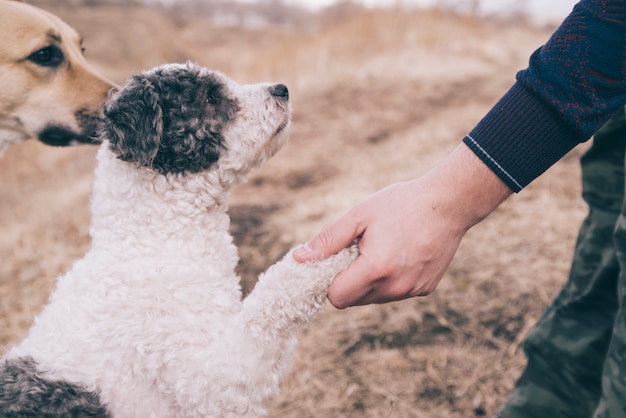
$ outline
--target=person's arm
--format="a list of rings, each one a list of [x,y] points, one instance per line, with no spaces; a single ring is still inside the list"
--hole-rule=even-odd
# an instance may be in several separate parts
[[[438,165],[421,178],[387,187],[353,209],[294,253],[294,257],[301,262],[322,258],[336,252],[358,237],[361,256],[331,284],[328,295],[332,304],[339,308],[362,304],[379,303],[432,293],[453,257],[465,232],[486,216],[513,191],[518,192],[578,144],[586,140],[626,102],[626,0],[582,0],[545,45],[532,55],[528,68],[518,73],[516,83],[464,139],[462,144]]]
[[[613,115],[626,104],[626,0],[583,0],[577,4],[573,11],[544,45],[531,55],[528,67],[517,74],[517,81],[468,135],[464,141],[478,156],[516,192],[521,190],[577,145],[587,140]]]
[[[330,227],[319,234],[306,245],[297,249],[293,256],[299,261],[323,258],[342,249],[357,237],[361,237],[359,244],[360,256],[351,266],[337,277],[329,288],[328,297],[334,306],[340,308],[371,303],[380,303],[429,294],[433,292],[452,259],[465,232],[485,217],[513,192],[466,146],[462,143],[446,158],[421,178],[387,187],[355,207]]]

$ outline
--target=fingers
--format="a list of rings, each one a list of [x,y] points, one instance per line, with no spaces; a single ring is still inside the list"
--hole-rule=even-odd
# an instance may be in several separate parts
[[[422,289],[416,292],[416,284],[417,276],[409,273],[385,273],[372,267],[372,258],[361,254],[349,267],[338,275],[330,285],[327,296],[331,304],[338,309],[342,309],[353,306],[365,305],[375,303],[385,303],[404,299],[415,296],[431,294],[434,289],[430,290]]]
[[[356,304],[373,291],[373,285],[365,280],[370,274],[369,264],[365,257],[359,256],[349,267],[338,275],[331,284],[328,291],[328,299],[333,306],[339,309],[343,309]]]
[[[347,214],[335,223],[318,234],[311,240],[307,243],[295,249],[293,255],[294,259],[299,262],[304,262],[324,259],[334,254],[347,247],[353,241],[362,234],[363,229],[359,227],[359,223],[354,215]]]

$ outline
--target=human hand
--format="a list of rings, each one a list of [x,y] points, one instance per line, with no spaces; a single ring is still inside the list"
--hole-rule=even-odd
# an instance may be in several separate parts
[[[465,146],[461,145],[439,165],[422,177],[411,181],[394,184],[381,190],[354,208],[332,225],[315,236],[311,241],[294,252],[294,258],[301,262],[325,258],[350,244],[354,239],[359,238],[359,257],[345,270],[336,277],[328,291],[329,301],[338,308],[375,303],[383,303],[418,296],[428,295],[434,291],[454,256],[462,238],[468,229],[483,218],[512,192]]]
[[[465,231],[463,227],[456,226],[431,205],[432,199],[421,190],[426,186],[418,181],[394,184],[378,192],[351,210],[334,224],[320,233],[304,247],[298,248],[293,256],[299,261],[325,258],[345,247],[359,236],[359,257],[333,281],[328,291],[328,299],[337,308],[374,303],[382,303],[417,296],[428,295],[434,291],[453,257]]]

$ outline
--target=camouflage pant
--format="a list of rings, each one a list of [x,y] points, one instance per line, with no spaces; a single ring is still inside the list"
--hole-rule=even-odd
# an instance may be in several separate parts
[[[523,345],[528,363],[513,392],[496,417],[505,418],[626,418],[626,202],[624,202],[626,133],[626,110],[617,115],[596,133],[592,146],[581,159],[583,190],[583,196],[589,207],[589,213],[584,221],[579,233],[569,279],[559,294],[527,337]]]

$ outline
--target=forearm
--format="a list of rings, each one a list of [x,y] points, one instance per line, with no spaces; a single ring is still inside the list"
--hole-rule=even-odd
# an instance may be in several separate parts
[[[565,122],[562,116],[535,94],[517,82],[500,100],[465,138],[463,142],[495,173],[515,192],[520,191],[582,141],[581,136]]]
[[[626,103],[626,67],[623,60],[626,55],[626,2],[613,0],[582,0],[546,44],[535,52],[530,59],[528,68],[518,73],[516,82],[512,87],[468,135],[463,141],[514,191],[518,192],[546,170],[578,144],[590,138],[601,125]]]
[[[517,74],[518,83],[523,85],[556,111],[568,125],[574,129],[580,141],[588,140],[622,105],[626,104],[626,67],[624,60],[626,53],[626,2],[622,0],[582,0],[574,8],[572,12],[559,27],[545,44],[530,57],[528,68]]]

